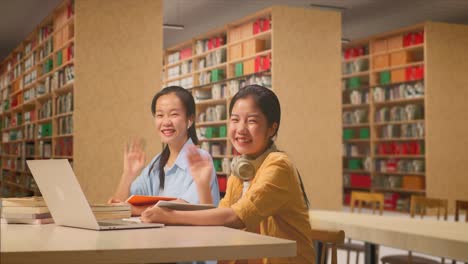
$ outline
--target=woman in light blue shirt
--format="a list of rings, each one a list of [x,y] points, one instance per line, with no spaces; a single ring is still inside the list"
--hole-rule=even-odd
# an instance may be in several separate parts
[[[145,160],[145,154],[142,149],[141,142],[134,140],[124,150],[124,170],[118,187],[111,202],[125,201],[132,194],[145,195],[154,195],[176,197],[180,202],[197,203],[205,203],[217,205],[219,201],[219,188],[213,165],[211,163],[211,171],[212,177],[209,188],[204,181],[197,181],[198,176],[193,179],[187,157],[187,152],[193,150],[198,141],[195,129],[195,105],[193,97],[190,92],[180,86],[171,86],[165,88],[156,94],[152,100],[151,109],[154,118],[156,129],[165,145],[163,151],[151,160],[149,164],[142,170]],[[132,207],[132,215],[139,215],[147,207]],[[196,150],[203,156],[210,156],[207,152],[197,148]]]

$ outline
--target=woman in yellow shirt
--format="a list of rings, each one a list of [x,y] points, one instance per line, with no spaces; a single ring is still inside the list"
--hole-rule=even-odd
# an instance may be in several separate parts
[[[245,230],[275,237],[293,240],[297,242],[297,256],[292,258],[263,259],[262,263],[314,263],[314,251],[311,238],[311,230],[308,214],[308,201],[293,164],[286,154],[277,150],[273,140],[277,135],[280,123],[281,110],[278,98],[270,89],[257,85],[250,85],[240,90],[233,98],[230,103],[229,138],[233,146],[242,156],[233,159],[231,176],[228,180],[226,196],[219,203],[219,208],[201,211],[175,211],[155,206],[144,211],[141,218],[145,222],[155,222],[180,225],[221,225]],[[210,180],[211,167],[208,159],[198,154],[197,150],[192,147],[189,151],[189,159],[191,174],[195,182],[202,182]]]

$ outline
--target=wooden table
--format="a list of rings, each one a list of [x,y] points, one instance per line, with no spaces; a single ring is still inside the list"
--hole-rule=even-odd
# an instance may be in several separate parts
[[[418,252],[430,255],[463,261],[468,261],[468,223],[456,222],[438,221],[430,219],[413,218],[401,216],[384,216],[331,211],[312,210],[309,212],[312,228],[335,229],[340,229],[345,231],[346,237],[371,243]]]
[[[96,231],[58,226],[52,224],[39,226],[31,225],[11,225],[1,224],[1,252],[0,263],[138,263],[150,263],[200,260],[247,259],[267,257],[289,257],[296,256],[296,241],[275,238],[223,227],[193,227],[183,226],[145,229],[102,231]]]

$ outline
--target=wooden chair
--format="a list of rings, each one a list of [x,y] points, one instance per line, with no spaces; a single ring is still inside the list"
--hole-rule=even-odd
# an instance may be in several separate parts
[[[413,219],[417,211],[422,219],[426,214],[427,209],[431,208],[433,209],[437,209],[437,219],[440,220],[441,210],[443,210],[443,218],[446,222],[448,214],[448,201],[444,199],[429,198],[421,196],[411,196],[410,215]],[[382,264],[403,264],[407,263],[414,264],[434,264],[445,263],[445,259],[442,257],[440,262],[430,259],[423,257],[413,256],[410,250],[407,255],[392,255],[381,258]]]
[[[382,215],[384,206],[384,196],[382,193],[378,193],[358,192],[353,191],[351,194],[351,212],[354,212],[355,207],[357,201],[358,205],[358,213],[360,213],[363,205],[363,203],[370,204],[372,209],[372,214],[375,214],[377,206],[377,204],[379,205],[378,210],[380,215]],[[356,252],[356,264],[360,263],[359,262],[359,257],[360,253],[365,253],[365,247],[363,244],[353,243],[349,237],[346,243],[338,247],[338,249],[347,251],[347,258],[346,263],[349,264],[350,262],[350,252]]]
[[[456,208],[455,209],[455,221],[459,221],[460,212],[461,210],[465,210],[465,222],[468,222],[468,201],[456,200],[455,203]]]
[[[320,262],[319,264],[326,264],[326,254],[329,248],[332,254],[331,264],[337,264],[337,245],[343,244],[345,236],[344,231],[340,230],[339,231],[325,230],[312,229],[312,240],[315,241],[321,242],[323,246],[322,247]]]

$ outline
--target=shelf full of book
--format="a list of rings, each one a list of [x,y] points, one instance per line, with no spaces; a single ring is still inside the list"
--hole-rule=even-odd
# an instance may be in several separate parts
[[[446,86],[457,86],[451,79],[437,77],[435,72],[447,73],[457,71],[457,67],[434,62],[434,53],[453,58],[465,53],[458,44],[455,49],[433,45],[441,40],[442,34],[454,36],[453,41],[460,41],[461,35],[454,34],[460,25],[427,22],[421,24],[381,34],[347,44],[343,46],[342,75],[343,167],[343,190],[344,204],[350,204],[350,191],[366,189],[371,192],[383,192],[385,196],[385,209],[409,212],[410,195],[422,195],[442,197],[452,196],[448,191],[432,183],[441,181],[442,176],[435,172],[448,165],[453,157],[448,154],[442,159],[434,160],[436,150],[447,152],[449,138],[434,140],[432,135],[439,130],[449,131],[457,128],[461,125],[455,121],[441,125],[436,104],[443,103],[446,110],[462,107],[458,104],[447,104],[449,98],[453,98],[453,91],[445,90],[438,86],[442,83]],[[455,176],[446,176],[447,185],[459,181]],[[453,121],[458,114],[454,112]]]
[[[331,175],[326,181],[340,182],[338,167],[341,160],[332,157],[339,157],[339,145],[337,140],[332,141],[336,144],[328,145],[329,153],[337,154],[326,156],[315,154],[324,142],[330,142],[334,136],[339,137],[339,123],[334,123],[336,134],[317,130],[322,124],[320,120],[314,125],[304,124],[303,120],[296,122],[297,113],[314,115],[322,111],[311,111],[310,105],[311,101],[320,108],[339,103],[336,94],[318,92],[314,87],[338,86],[338,81],[335,77],[339,75],[339,35],[340,29],[339,14],[305,9],[274,6],[250,15],[165,50],[164,61],[163,86],[178,85],[190,90],[196,101],[196,126],[201,148],[207,150],[212,156],[220,187],[221,195],[225,192],[227,179],[230,174],[230,164],[232,157],[238,154],[228,138],[227,129],[229,118],[229,105],[234,94],[248,84],[258,84],[271,88],[278,96],[282,105],[282,121],[278,141],[279,147],[293,156],[302,173],[306,191],[310,193],[320,193],[313,198],[314,203],[324,208],[336,209],[340,207],[340,198],[321,193],[333,193],[332,189],[338,189],[338,183],[333,185],[322,183],[323,179],[316,175]],[[310,54],[311,42],[314,48],[323,50],[329,60],[321,65],[328,74],[318,74],[308,60],[323,61],[322,54]],[[292,145],[302,141],[301,147],[308,150],[309,154],[317,158],[312,161],[305,159],[303,152]],[[326,113],[339,119],[338,108]],[[329,37],[319,42],[313,41],[325,35]],[[300,94],[301,98],[295,103],[291,99]],[[310,133],[316,135],[311,141],[309,137]],[[290,39],[297,39],[300,34],[300,39],[291,43]],[[311,24],[318,25],[310,29]],[[295,25],[292,31],[289,25]],[[323,20],[330,22],[323,24]],[[324,124],[329,127],[330,123]]]
[[[73,161],[73,115],[74,67],[74,2],[67,0],[56,7],[52,13],[42,21],[32,33],[0,63],[0,119],[1,139],[0,150],[1,170],[0,174],[1,192],[2,197],[36,195],[40,193],[26,165],[26,160],[56,158],[67,156],[69,160]],[[64,134],[69,135],[69,138],[60,138]]]

